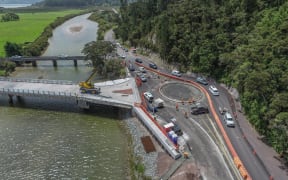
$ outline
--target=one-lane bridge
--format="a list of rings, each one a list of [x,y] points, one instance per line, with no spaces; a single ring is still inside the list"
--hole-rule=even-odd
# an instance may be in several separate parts
[[[77,65],[77,61],[80,60],[85,60],[85,56],[75,56],[62,55],[58,56],[36,56],[32,57],[24,56],[14,56],[0,59],[2,60],[6,59],[7,60],[14,62],[17,64],[30,63],[32,63],[32,66],[36,67],[37,65],[37,61],[52,61],[54,67],[57,67],[57,61],[69,60],[74,62],[74,66],[76,67]]]

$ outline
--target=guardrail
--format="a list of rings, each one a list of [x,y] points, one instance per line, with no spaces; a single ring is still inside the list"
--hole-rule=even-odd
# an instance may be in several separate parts
[[[38,96],[44,97],[48,97],[67,98],[74,99],[76,98],[76,94],[64,92],[47,91],[33,90],[17,89],[5,88],[1,88],[0,90],[0,94],[5,95],[10,95],[21,96],[26,95],[24,96],[29,96],[40,97]]]
[[[0,77],[0,81],[18,82],[37,83],[49,84],[53,84],[70,85],[74,85],[77,84],[71,81],[61,80],[57,80],[41,79],[36,79],[20,78],[12,78]]]

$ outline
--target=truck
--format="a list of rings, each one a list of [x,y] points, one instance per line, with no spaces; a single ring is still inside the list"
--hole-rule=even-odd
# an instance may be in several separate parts
[[[164,107],[164,101],[160,98],[158,98],[154,100],[154,103],[155,107],[160,108]]]

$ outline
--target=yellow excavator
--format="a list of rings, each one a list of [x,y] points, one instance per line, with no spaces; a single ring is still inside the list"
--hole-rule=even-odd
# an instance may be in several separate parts
[[[96,94],[100,94],[101,90],[100,88],[94,87],[94,86],[91,82],[91,80],[94,76],[96,73],[96,71],[94,71],[89,77],[86,81],[83,81],[79,83],[81,93]]]

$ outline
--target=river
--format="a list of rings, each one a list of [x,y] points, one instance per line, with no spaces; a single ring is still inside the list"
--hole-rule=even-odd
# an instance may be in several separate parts
[[[0,121],[0,169],[1,179],[113,179],[126,180],[128,163],[127,158],[127,137],[122,127],[124,122],[119,120],[119,112],[115,109],[99,109],[95,108],[93,112],[89,112],[83,111],[76,106],[74,102],[62,100],[56,100],[32,98],[22,98],[18,100],[11,106],[8,103],[8,97],[0,97],[0,112],[1,116]],[[81,46],[88,42],[96,39],[96,33],[99,25],[86,19],[88,15],[82,15],[74,18],[68,21],[53,31],[53,38],[49,39],[50,46],[43,55],[54,55],[58,54],[81,55]],[[76,82],[83,80],[89,76],[91,68],[86,66],[84,62],[80,62],[78,67],[74,67],[71,61],[58,63],[59,67],[53,67],[52,62],[40,62],[36,68],[29,65],[22,67],[18,67],[13,76],[20,78],[36,78],[70,80]]]

